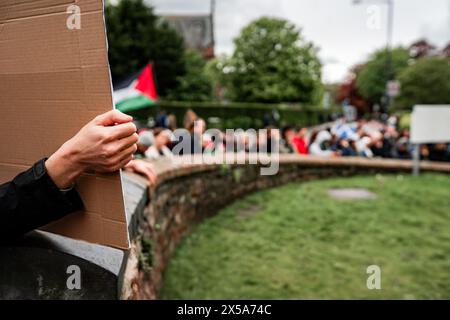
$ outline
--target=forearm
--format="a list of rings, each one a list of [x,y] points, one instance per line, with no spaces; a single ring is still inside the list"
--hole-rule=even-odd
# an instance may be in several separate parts
[[[28,170],[20,174],[12,181],[4,185],[0,186],[0,241],[3,242],[15,238],[35,229],[46,225],[49,223],[59,219],[70,213],[82,209],[83,205],[79,196],[75,190],[64,193],[60,191],[59,187],[54,183],[47,172],[44,160],[41,160]]]
[[[86,169],[80,163],[76,161],[76,151],[73,150],[70,145],[71,141],[68,141],[56,152],[45,162],[46,169],[48,174],[52,180],[59,189],[66,189],[71,187]]]

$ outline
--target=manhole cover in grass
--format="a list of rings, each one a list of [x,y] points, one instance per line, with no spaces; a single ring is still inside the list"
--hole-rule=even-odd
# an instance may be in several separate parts
[[[376,199],[377,195],[366,189],[362,188],[340,188],[338,189],[328,189],[328,194],[333,198],[341,200],[349,200],[370,199]]]

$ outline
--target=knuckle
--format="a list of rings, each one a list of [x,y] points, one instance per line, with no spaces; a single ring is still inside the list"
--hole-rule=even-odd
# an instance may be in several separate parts
[[[119,160],[112,158],[111,157],[109,164],[109,165],[113,167],[117,165],[119,162]]]
[[[118,165],[119,164],[115,163],[114,164],[110,166],[110,170],[113,172],[118,170]]]
[[[105,159],[105,164],[108,166],[112,166],[116,164],[116,160],[110,157],[107,157],[106,161]]]
[[[108,141],[109,137],[109,135],[103,130],[102,130],[98,133],[98,137],[100,141],[104,142]]]
[[[105,146],[104,150],[103,151],[103,155],[108,158],[112,157],[114,154],[115,153],[112,147],[108,146]],[[112,159],[107,159],[110,160]]]
[[[106,150],[102,150],[100,153],[100,157],[105,160],[103,161],[106,163],[109,159],[109,155]]]

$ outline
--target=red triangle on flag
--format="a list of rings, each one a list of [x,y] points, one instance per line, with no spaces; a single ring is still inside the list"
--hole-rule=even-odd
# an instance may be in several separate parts
[[[135,89],[139,91],[150,99],[153,100],[157,100],[158,96],[156,90],[154,78],[153,66],[152,64],[148,64],[138,78],[136,84]]]

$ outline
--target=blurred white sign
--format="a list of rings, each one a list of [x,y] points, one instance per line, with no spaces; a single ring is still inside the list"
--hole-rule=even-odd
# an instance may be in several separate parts
[[[439,143],[445,143],[450,142],[450,105],[419,105],[414,107],[411,123],[411,142],[414,144]]]
[[[401,84],[399,81],[393,80],[394,81],[389,81],[387,84],[387,93],[389,97],[396,97],[400,95],[401,89]]]

